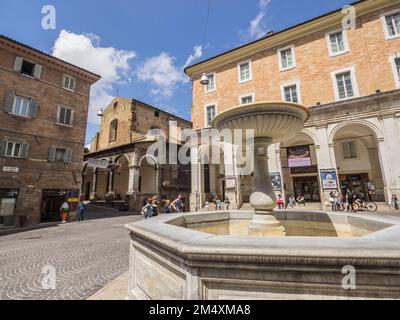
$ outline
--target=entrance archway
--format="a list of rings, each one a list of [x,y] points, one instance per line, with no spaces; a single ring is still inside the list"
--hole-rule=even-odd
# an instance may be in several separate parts
[[[284,184],[284,188],[287,199],[290,195],[294,195],[296,198],[302,194],[307,202],[321,202],[321,194],[320,183],[318,173],[318,166],[315,141],[311,136],[303,132],[291,140],[281,144],[281,156],[282,172]]]
[[[373,129],[361,123],[353,123],[351,124],[343,125],[334,133],[333,138],[334,147],[340,187],[344,193],[348,188],[356,191],[360,191],[369,196],[370,200],[375,201],[385,201],[384,188],[384,183],[381,166],[379,153],[377,136]]]
[[[149,156],[145,156],[140,160],[139,167],[140,165],[139,174],[139,191],[141,195],[146,195],[153,196],[159,194],[158,187],[158,173],[157,175],[158,166],[157,161],[153,158]]]

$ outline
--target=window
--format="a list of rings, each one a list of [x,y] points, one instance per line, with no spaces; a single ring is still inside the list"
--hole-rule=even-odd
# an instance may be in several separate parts
[[[24,97],[15,95],[14,91],[10,91],[6,93],[4,105],[4,111],[14,115],[26,117],[35,118],[37,115],[39,105],[38,101]]]
[[[64,80],[63,87],[66,89],[73,91],[75,90],[75,82],[76,84],[75,78],[72,77],[68,75],[64,75]]]
[[[348,69],[341,71],[339,71],[332,73],[332,77],[335,89],[336,100],[341,100],[358,97],[358,91],[356,82],[355,77],[355,73],[354,68],[350,68],[352,69]]]
[[[73,119],[73,109],[63,106],[59,106],[58,117],[58,122],[59,124],[68,125],[72,125]]]
[[[389,59],[392,66],[394,78],[395,79],[396,87],[400,88],[400,58],[397,54],[395,55],[390,57]]]
[[[345,142],[342,142],[342,144],[343,156],[345,160],[352,159],[356,159],[357,157],[356,146],[354,141],[349,141]]]
[[[296,67],[294,46],[290,46],[292,47],[289,47],[278,50],[279,64],[281,72],[282,71],[288,70],[293,68]]]
[[[20,73],[26,75],[37,78],[41,78],[42,66],[38,64],[37,64],[26,59],[20,57],[16,57],[14,68],[15,71]]]
[[[243,83],[252,80],[252,77],[251,62],[249,61],[245,62],[238,65],[239,81],[241,83]]]
[[[284,89],[284,100],[288,102],[298,103],[299,102],[297,90],[297,85],[295,84],[296,85],[285,86]]]
[[[348,48],[347,35],[345,30],[341,30],[336,32],[328,34],[327,37],[329,52],[330,56],[334,56],[342,54],[348,52],[349,50]]]
[[[15,96],[14,101],[12,112],[13,114],[21,116],[28,117],[29,115],[30,99],[18,96]]]
[[[205,87],[206,92],[211,92],[216,90],[216,78],[215,73],[211,73],[213,74],[208,74],[207,76],[209,83]]]
[[[51,147],[49,153],[49,160],[52,161],[59,162],[63,162],[67,163],[71,162],[72,158],[72,150],[67,148],[59,147]]]
[[[159,111],[155,111],[154,114],[155,117],[160,117],[160,112]]]
[[[18,158],[20,157],[21,149],[21,144],[19,143],[13,142],[9,142],[7,143],[6,156],[9,157],[13,157]]]
[[[399,10],[394,12],[385,14],[386,15],[381,16],[384,27],[386,39],[391,39],[396,38],[400,36],[400,14]]]
[[[117,119],[116,119],[110,123],[109,141],[109,142],[113,142],[117,140],[118,121]]]
[[[206,127],[210,127],[211,125],[212,120],[215,118],[216,114],[216,105],[210,105],[206,107]]]
[[[2,156],[14,158],[25,158],[27,157],[28,145],[27,143],[14,141],[13,141],[4,140],[0,141],[0,156]]]
[[[253,94],[250,94],[242,96],[239,98],[240,102],[241,105],[250,104],[254,102],[255,100],[255,95]]]

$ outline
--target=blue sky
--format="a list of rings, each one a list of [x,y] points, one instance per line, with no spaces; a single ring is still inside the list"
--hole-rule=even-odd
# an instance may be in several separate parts
[[[88,143],[98,129],[96,111],[101,107],[105,107],[111,98],[116,95],[135,98],[146,102],[187,119],[191,119],[191,83],[183,73],[183,68],[187,63],[199,61],[256,39],[270,30],[278,31],[311,18],[341,7],[352,2],[351,0],[332,0],[326,1],[304,0],[212,0],[206,42],[202,48],[208,0],[116,0],[112,1],[96,0],[1,0],[0,9],[0,32],[15,39],[101,74],[104,78],[92,91],[88,129],[86,142]],[[56,30],[46,30],[42,29],[42,7],[50,4],[56,8]]]

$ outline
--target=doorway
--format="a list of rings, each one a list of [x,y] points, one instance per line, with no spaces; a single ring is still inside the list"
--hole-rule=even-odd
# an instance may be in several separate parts
[[[321,201],[319,184],[317,176],[313,176],[309,177],[299,177],[293,178],[294,188],[295,197],[297,198],[298,196],[303,195],[306,201],[309,202],[319,202]]]

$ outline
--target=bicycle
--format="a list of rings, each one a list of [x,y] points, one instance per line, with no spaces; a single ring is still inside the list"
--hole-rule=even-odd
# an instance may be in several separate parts
[[[361,212],[365,211],[372,212],[376,212],[378,208],[377,204],[373,202],[369,202],[355,201],[354,204],[354,211],[357,212]]]

